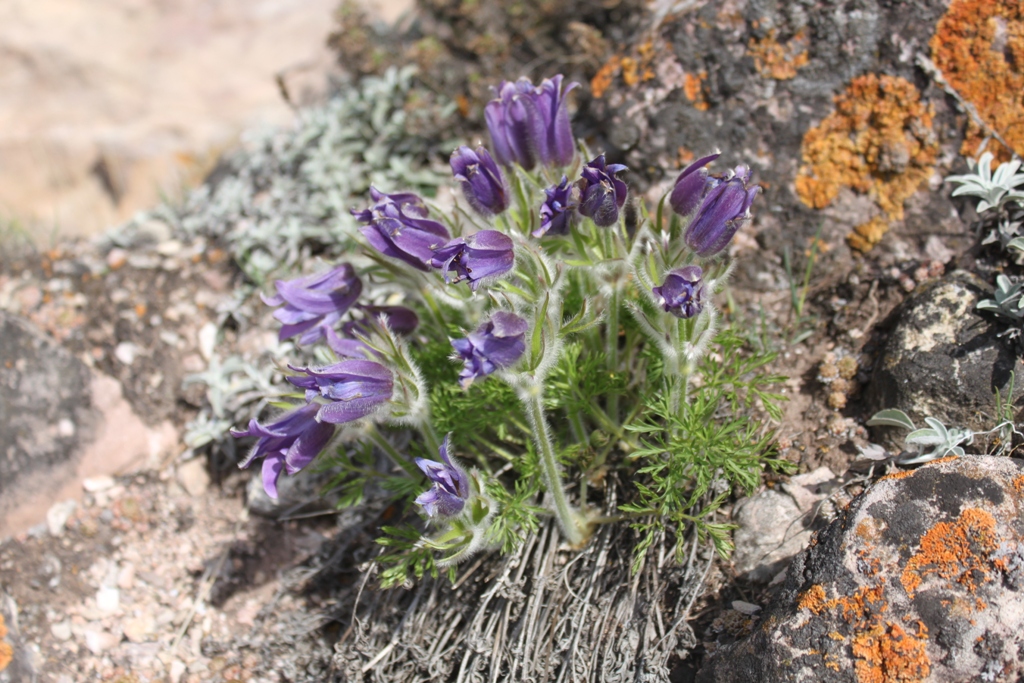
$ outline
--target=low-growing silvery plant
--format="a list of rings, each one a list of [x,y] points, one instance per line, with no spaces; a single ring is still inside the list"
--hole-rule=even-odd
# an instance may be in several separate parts
[[[716,521],[715,512],[735,489],[754,490],[764,465],[783,466],[771,456],[773,433],[755,414],[780,415],[770,386],[781,379],[762,371],[771,357],[744,352],[740,335],[721,329],[714,299],[730,272],[725,247],[747,220],[759,189],[745,164],[717,175],[708,171],[718,152],[697,159],[680,173],[671,190],[653,209],[631,196],[622,176],[627,167],[590,153],[573,138],[566,97],[575,86],[559,75],[535,85],[525,78],[501,84],[484,110],[492,146],[457,147],[449,161],[461,198],[452,209],[440,209],[413,192],[386,192],[371,187],[367,208],[354,210],[362,255],[323,271],[278,282],[263,298],[282,325],[279,338],[329,349],[335,360],[322,366],[290,365],[291,405],[283,414],[252,422],[238,437],[258,437],[242,467],[261,461],[264,488],[275,497],[280,476],[294,476],[319,456],[344,504],[360,502],[369,484],[417,507],[423,522],[384,528],[381,584],[396,585],[455,564],[484,548],[514,549],[545,515],[553,515],[568,546],[582,548],[597,524],[626,521],[637,531],[637,562],[661,532],[675,534],[677,555],[695,534],[727,553],[729,525]],[[608,478],[632,479],[636,490],[611,516],[600,505]],[[379,467],[378,453],[390,458],[390,466]]]

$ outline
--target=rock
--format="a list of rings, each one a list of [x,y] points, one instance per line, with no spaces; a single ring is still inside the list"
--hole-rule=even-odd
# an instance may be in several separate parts
[[[135,344],[131,342],[121,342],[115,347],[114,354],[115,358],[125,365],[131,365],[135,360],[139,352],[139,347]]]
[[[120,596],[119,589],[112,587],[103,586],[97,591],[96,598],[97,608],[103,612],[111,613],[117,611],[120,605]]]
[[[94,477],[88,478],[83,481],[83,488],[86,492],[95,493],[108,490],[115,485],[115,481],[112,477],[104,475],[105,476]]]
[[[55,537],[59,536],[63,533],[66,523],[77,507],[77,503],[73,500],[68,500],[56,503],[47,511],[46,517],[47,527],[50,534]]]
[[[733,513],[733,521],[739,526],[734,535],[735,549],[732,558],[736,573],[752,581],[768,582],[782,569],[792,556],[805,548],[811,537],[811,530],[804,526],[804,514],[791,497],[774,490],[768,489],[737,503]]]
[[[135,413],[124,398],[121,385],[114,378],[90,371],[82,362],[22,318],[0,311],[0,538],[25,530],[44,521],[55,502],[83,498],[83,480],[127,472],[142,464],[157,465],[167,451],[179,441],[176,430],[168,421],[149,428]]]
[[[155,621],[152,616],[146,615],[146,616],[134,618],[127,620],[124,625],[124,634],[127,639],[134,643],[141,643],[146,641],[148,634],[152,633],[155,627]]]
[[[124,249],[118,248],[113,248],[107,253],[106,262],[107,266],[112,270],[117,270],[124,266],[127,262],[127,253]]]
[[[918,424],[926,415],[938,419],[948,426],[967,427],[978,430],[991,428],[990,416],[994,414],[996,388],[1006,396],[1011,374],[1024,379],[1024,363],[1017,355],[1014,341],[1000,335],[1006,327],[975,310],[977,303],[990,295],[991,289],[975,276],[963,271],[957,271],[929,285],[905,301],[893,315],[894,326],[876,363],[866,394],[870,412],[891,408],[903,410]],[[1024,381],[1017,381],[1013,394],[1013,402],[1024,395]]]
[[[50,631],[53,637],[61,641],[69,640],[72,636],[72,631],[70,622],[67,620],[54,623],[50,625]]]
[[[84,633],[85,647],[95,655],[99,655],[116,646],[120,642],[120,638],[106,631],[101,630],[97,628],[89,628]]]
[[[852,502],[788,568],[786,582],[745,639],[719,645],[698,676],[698,682],[806,682],[1018,680],[1024,673],[1024,553],[1024,518],[1024,461],[980,455],[938,460],[919,469],[886,476]]]
[[[210,483],[210,477],[206,470],[204,459],[200,458],[195,458],[184,463],[177,468],[177,478],[179,482],[189,495],[195,497],[203,495],[208,490]]]

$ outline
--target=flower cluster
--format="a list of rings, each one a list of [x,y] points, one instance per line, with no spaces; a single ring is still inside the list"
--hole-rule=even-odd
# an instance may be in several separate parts
[[[327,364],[295,363],[286,378],[298,406],[263,424],[255,420],[235,436],[259,439],[242,466],[263,458],[263,486],[273,497],[281,474],[295,475],[335,439],[366,439],[392,463],[386,473],[372,457],[357,468],[342,457],[329,461],[361,481],[373,476],[414,478],[383,489],[420,492],[414,503],[441,533],[423,536],[417,546],[442,553],[439,563],[455,563],[502,534],[515,534],[514,514],[490,526],[516,500],[543,492],[565,538],[574,546],[585,542],[593,522],[584,513],[586,501],[573,506],[562,478],[570,440],[601,445],[598,466],[628,437],[618,393],[635,390],[619,384],[616,392],[592,400],[589,386],[648,373],[647,360],[635,350],[646,344],[660,354],[658,390],[665,389],[668,420],[677,416],[687,399],[690,374],[716,331],[714,297],[726,274],[723,251],[746,220],[759,190],[744,164],[720,175],[708,170],[721,154],[708,154],[682,170],[665,200],[674,215],[654,226],[641,206],[626,229],[627,167],[577,145],[570,125],[567,94],[577,86],[558,75],[535,86],[525,78],[501,84],[484,110],[492,148],[460,146],[450,154],[452,177],[470,211],[438,212],[418,194],[370,189],[370,206],[350,212],[358,221],[365,254],[322,273],[276,282],[276,293],[263,298],[281,324],[281,340],[296,337],[302,346],[324,341]],[[462,467],[452,455],[455,444],[481,464],[509,443],[536,456],[528,468],[503,450],[503,460],[530,482],[515,481],[517,494],[499,495],[506,484],[500,476]],[[452,390],[484,399],[504,396],[503,414],[486,405],[453,418]],[[414,458],[395,447],[396,427],[417,431],[412,453],[437,453],[439,459]],[[442,391],[434,385],[442,375],[460,386]],[[550,398],[554,384],[572,400]],[[619,324],[624,313],[634,316],[637,325]],[[509,401],[517,405],[505,424]],[[568,411],[552,420],[552,410]]]

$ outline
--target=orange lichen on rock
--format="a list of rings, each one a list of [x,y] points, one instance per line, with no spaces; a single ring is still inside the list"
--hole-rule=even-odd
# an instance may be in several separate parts
[[[894,480],[898,480],[910,477],[914,474],[916,470],[907,470],[903,471],[894,472],[883,476],[878,481]]]
[[[991,556],[999,546],[999,539],[996,530],[996,520],[988,511],[968,507],[954,522],[941,522],[936,524],[922,537],[919,550],[908,561],[901,576],[901,583],[911,599],[927,575],[935,575],[949,582],[955,582],[972,592],[981,584],[992,580],[991,571],[993,564]]]
[[[806,609],[815,614],[820,614],[826,607],[828,602],[827,595],[823,587],[819,583],[812,586],[799,597],[797,604],[799,609]]]
[[[806,205],[819,209],[828,206],[844,186],[872,196],[890,221],[903,218],[903,203],[932,175],[939,148],[933,128],[933,109],[921,102],[919,93],[913,84],[899,77],[869,74],[854,79],[843,93],[834,98],[836,110],[804,135],[801,151],[803,162],[795,181],[797,194]],[[879,231],[876,225],[860,237],[869,249],[871,240]]]
[[[748,44],[748,53],[753,57],[757,71],[765,78],[771,78],[777,80],[788,80],[796,77],[798,69],[808,64],[808,38],[805,30],[801,29],[787,43],[778,43],[775,29],[770,29],[765,37],[760,39],[751,38]]]
[[[689,101],[694,103],[694,107],[700,111],[706,111],[710,105],[706,100],[703,93],[703,83],[707,76],[707,71],[702,71],[696,74],[687,72],[684,77],[684,84],[683,86],[684,94]]]
[[[13,658],[13,649],[10,644],[3,640],[7,634],[7,630],[3,615],[0,615],[0,673],[7,668]]]
[[[946,13],[939,21],[930,44],[933,60],[951,86],[963,97],[974,105],[982,120],[1000,134],[1016,154],[1024,154],[1024,4],[1018,0],[953,0]],[[969,120],[961,154],[975,157],[987,132],[973,120]],[[1009,160],[1011,151],[993,139],[987,148],[1001,161]]]
[[[592,94],[595,98],[600,99],[613,82],[615,77],[620,72],[622,61],[622,57],[618,55],[613,55],[599,70],[591,80],[591,90]]]
[[[853,655],[859,660],[854,665],[859,683],[909,683],[926,680],[930,673],[930,661],[926,653],[927,628],[919,622],[917,634],[911,634],[899,624],[887,621],[874,625],[855,637],[851,647]]]
[[[889,222],[884,218],[880,216],[876,216],[867,222],[856,226],[851,233],[847,235],[846,239],[851,248],[864,252],[868,251],[881,241],[882,238],[889,228]]]
[[[1015,490],[1019,494],[1024,493],[1024,475],[1020,475],[1012,480],[1012,484]]]

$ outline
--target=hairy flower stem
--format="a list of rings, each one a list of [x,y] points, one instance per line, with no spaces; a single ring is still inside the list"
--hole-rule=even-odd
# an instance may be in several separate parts
[[[607,365],[612,373],[619,373],[619,342],[618,338],[619,322],[619,311],[621,303],[621,284],[616,280],[609,303],[606,342]],[[619,425],[619,395],[617,391],[609,392],[607,407],[607,415],[615,425]]]
[[[531,423],[533,439],[540,454],[540,460],[546,488],[554,500],[555,514],[563,534],[570,545],[579,546],[585,539],[577,521],[578,516],[569,505],[563,487],[550,430],[545,418],[542,403],[542,390],[540,386],[535,385],[522,388],[519,394]]]

